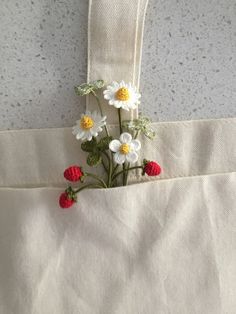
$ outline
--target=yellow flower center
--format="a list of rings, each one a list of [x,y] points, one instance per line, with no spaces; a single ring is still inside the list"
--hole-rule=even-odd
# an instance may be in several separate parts
[[[121,154],[125,154],[124,155],[128,154],[130,150],[130,146],[129,145],[125,143],[126,144],[123,144],[121,145],[119,150]]]
[[[92,118],[88,116],[87,117],[86,115],[82,117],[80,121],[80,125],[82,129],[87,130],[92,128],[94,124],[94,122]]]
[[[125,101],[129,100],[130,96],[129,94],[129,90],[127,88],[123,87],[119,89],[116,93],[116,99],[121,101]]]

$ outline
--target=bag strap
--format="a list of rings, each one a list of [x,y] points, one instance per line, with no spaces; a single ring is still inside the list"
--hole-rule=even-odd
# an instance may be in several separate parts
[[[102,79],[109,83],[114,80],[119,81],[123,80],[132,83],[139,88],[140,69],[142,52],[143,33],[145,16],[148,0],[89,0],[89,7],[88,32],[88,82],[98,79]],[[116,110],[104,101],[101,106],[106,106],[106,110],[107,120],[109,124],[116,124],[118,121]],[[97,109],[96,103],[92,96],[88,96],[87,101],[87,110],[93,110]],[[123,118],[131,119],[138,117],[138,109],[132,112],[127,112]]]

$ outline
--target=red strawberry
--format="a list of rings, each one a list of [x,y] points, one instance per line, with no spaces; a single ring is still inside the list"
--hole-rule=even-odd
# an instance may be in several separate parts
[[[72,206],[75,202],[75,199],[73,198],[71,198],[70,194],[69,196],[67,192],[65,192],[61,194],[59,200],[59,204],[61,208],[68,208]]]
[[[149,176],[157,176],[161,173],[161,169],[160,165],[153,161],[147,161],[144,166],[144,173],[145,173]]]
[[[65,170],[64,173],[64,177],[69,181],[74,182],[78,181],[82,179],[83,175],[82,169],[78,166],[71,166]]]

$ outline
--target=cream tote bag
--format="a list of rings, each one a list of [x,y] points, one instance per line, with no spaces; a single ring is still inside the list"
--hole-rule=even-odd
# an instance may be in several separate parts
[[[158,137],[152,143],[142,140],[143,150],[148,158],[158,160],[163,167],[163,174],[157,179],[144,182],[137,172],[130,178],[130,186],[99,190],[87,190],[81,193],[77,204],[70,211],[59,209],[58,198],[65,185],[60,172],[72,163],[84,162],[85,158],[69,128],[13,131],[0,131],[0,314],[7,314],[236,314],[236,119],[223,119],[152,124]],[[102,78],[107,81],[124,79],[138,85],[140,66],[143,25],[147,0],[90,0],[89,19],[88,80]],[[116,132],[116,120],[111,109],[109,113],[110,130]],[[92,108],[94,103],[88,98],[87,107]]]

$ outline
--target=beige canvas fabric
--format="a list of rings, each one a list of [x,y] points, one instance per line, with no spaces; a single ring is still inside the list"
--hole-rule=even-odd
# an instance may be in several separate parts
[[[144,156],[158,161],[164,170],[160,177],[150,180],[137,174],[131,176],[129,186],[110,189],[83,191],[79,196],[77,205],[67,211],[58,207],[58,198],[65,185],[61,172],[70,164],[85,164],[85,156],[80,151],[80,144],[72,136],[70,128],[60,129],[9,131],[0,132],[0,314],[173,314],[236,314],[236,153],[236,119],[221,119],[217,120],[162,123],[153,124],[157,137],[152,143],[143,137],[140,159]],[[94,5],[113,3],[118,17],[126,14],[124,10],[120,11],[117,0],[90,2],[90,31],[92,36],[93,14],[97,14]],[[107,56],[103,63],[113,65],[111,57]],[[110,125],[110,132],[117,134],[117,127]],[[121,1],[121,9],[124,3],[134,5],[134,3]],[[109,28],[109,17],[104,25]]]
[[[140,68],[142,49],[142,43],[144,23],[145,16],[148,0],[114,0],[110,1],[106,0],[90,0],[89,7],[89,21],[88,44],[88,82],[93,80],[102,79],[109,83],[115,80],[119,82],[122,80],[133,83],[137,87],[139,86]],[[104,103],[106,110],[107,119],[109,123],[118,123],[118,119],[116,114],[116,110],[112,107],[107,107],[107,103]],[[92,97],[88,97],[87,106],[87,110],[92,110],[97,109],[96,101]],[[138,117],[138,109],[131,112],[127,112],[123,113],[123,117],[128,118]]]
[[[158,161],[162,166],[163,172],[158,178],[158,180],[173,178],[203,175],[230,172],[234,172],[236,168],[236,146],[235,142],[236,134],[236,118],[230,119],[208,120],[175,122],[155,123],[151,126],[158,136],[152,141],[145,138],[141,138],[142,148],[139,154],[139,162],[144,158]],[[61,128],[57,129],[50,129],[7,131],[0,132],[0,187],[29,187],[64,186],[65,182],[62,174],[64,169],[70,165],[75,164],[84,165],[86,170],[91,170],[87,165],[86,169],[86,154],[81,151],[80,144],[72,134],[71,128]],[[130,183],[140,182],[142,180],[152,180],[152,178],[142,177],[141,174],[134,173],[130,175]],[[115,137],[118,132],[118,127],[110,125],[109,130]],[[94,167],[93,171],[97,171]]]
[[[63,189],[54,187],[62,185],[62,170],[73,161],[82,160],[70,129],[18,131],[4,132],[0,134],[1,151],[8,150],[1,157],[0,222],[0,313],[41,314],[87,313],[96,314],[163,314],[167,313],[192,314],[234,314],[236,306],[236,171],[236,147],[235,143],[236,119],[154,124],[158,137],[153,146],[143,139],[145,154],[160,162],[164,171],[160,179],[112,189],[85,191],[79,195],[78,204],[69,210],[61,210],[58,205],[58,198]],[[140,182],[141,177],[133,177],[134,182]]]
[[[235,173],[182,178],[130,185],[126,188],[86,191],[80,195],[78,203],[75,208],[65,211],[58,208],[57,199],[61,189],[49,188],[27,189],[1,189],[0,234],[1,257],[0,262],[0,313],[41,314],[63,314],[67,313],[96,314],[196,314],[234,314],[236,306],[235,294],[236,290],[236,218]]]

